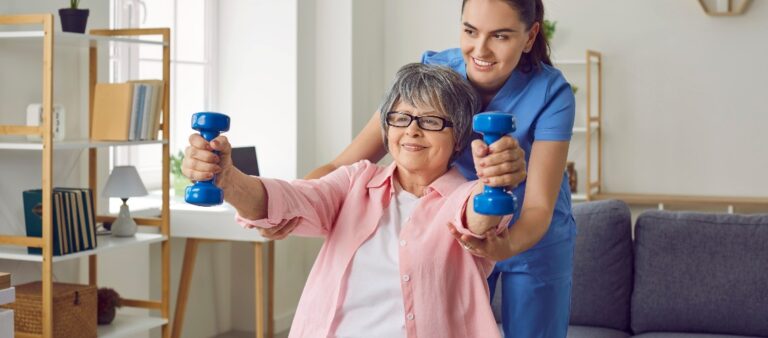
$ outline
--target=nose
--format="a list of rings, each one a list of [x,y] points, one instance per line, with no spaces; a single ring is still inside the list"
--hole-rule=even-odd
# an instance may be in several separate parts
[[[476,55],[481,56],[485,56],[487,55],[489,51],[488,46],[488,39],[484,37],[483,37],[476,39],[473,47],[476,52]]]
[[[414,120],[412,120],[410,125],[405,130],[407,135],[412,136],[421,135],[421,133],[423,133],[422,129],[419,127],[417,122],[414,118]]]

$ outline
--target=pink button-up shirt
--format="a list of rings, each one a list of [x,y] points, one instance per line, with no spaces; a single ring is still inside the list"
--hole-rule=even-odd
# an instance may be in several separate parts
[[[326,238],[308,278],[291,327],[290,337],[333,337],[345,294],[344,286],[350,264],[357,250],[374,232],[394,193],[393,178],[395,163],[385,168],[366,161],[362,161],[349,166],[344,166],[318,180],[298,180],[291,182],[261,178],[268,195],[268,217],[260,220],[246,220],[237,215],[237,221],[244,227],[274,228],[286,219],[301,218],[293,234]],[[447,224],[454,224],[459,231],[470,233],[462,220],[467,201],[476,182],[467,182],[457,170],[452,169],[429,185],[400,233],[399,262],[400,273],[410,277],[401,281],[407,337],[500,337],[492,312],[486,278],[493,269],[493,262],[470,254],[449,234]],[[499,224],[500,229],[510,221],[506,216]]]

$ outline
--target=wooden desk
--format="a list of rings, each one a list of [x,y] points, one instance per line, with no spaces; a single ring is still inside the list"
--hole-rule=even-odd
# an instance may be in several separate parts
[[[267,337],[273,337],[274,323],[273,317],[274,291],[274,242],[260,236],[259,231],[243,229],[234,222],[235,211],[230,205],[225,205],[205,208],[171,201],[171,238],[186,238],[185,250],[174,316],[171,328],[171,338],[180,338],[182,330],[188,295],[197,252],[198,244],[205,242],[228,241],[242,241],[253,242],[255,263],[255,300],[256,338],[263,338],[265,330],[264,316],[266,311],[267,321],[266,333]],[[263,296],[264,290],[264,245],[267,250],[267,296],[266,307]]]

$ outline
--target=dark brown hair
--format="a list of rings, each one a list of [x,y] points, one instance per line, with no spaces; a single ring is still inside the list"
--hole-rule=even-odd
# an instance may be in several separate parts
[[[540,29],[529,52],[522,55],[518,65],[519,69],[525,73],[540,69],[540,63],[552,65],[550,57],[550,48],[547,40],[543,32],[544,27],[543,23],[544,11],[543,0],[502,0],[519,13],[519,19],[526,25],[526,30],[530,30],[534,23],[539,22]],[[465,5],[468,0],[463,0],[462,7],[462,14]]]

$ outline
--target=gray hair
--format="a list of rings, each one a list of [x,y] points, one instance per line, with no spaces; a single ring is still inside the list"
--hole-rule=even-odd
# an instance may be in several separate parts
[[[399,69],[391,86],[385,95],[379,108],[382,133],[385,148],[389,151],[388,146],[388,133],[387,114],[398,104],[402,102],[415,107],[431,107],[446,115],[447,119],[453,124],[453,133],[456,149],[450,159],[449,164],[455,159],[461,149],[465,148],[471,137],[471,123],[473,115],[481,109],[481,102],[473,87],[457,73],[449,68],[442,66],[412,63],[406,65]]]

